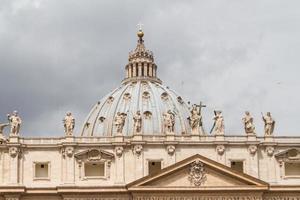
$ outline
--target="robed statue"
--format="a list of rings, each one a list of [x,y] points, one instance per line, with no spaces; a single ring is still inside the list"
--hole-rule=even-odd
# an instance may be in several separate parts
[[[189,123],[191,127],[192,131],[192,134],[199,134],[199,127],[202,126],[202,122],[201,109],[200,105],[198,105],[194,104],[191,109],[190,113],[191,113],[189,118],[188,116]]]
[[[168,112],[163,113],[164,127],[165,133],[169,134],[170,133],[174,133],[175,119],[175,114],[170,110],[166,111]]]
[[[73,131],[75,127],[75,121],[74,117],[73,117],[71,112],[67,112],[67,113],[63,121],[64,125],[65,133],[66,136],[71,136],[73,135]]]
[[[253,120],[253,118],[248,110],[247,112],[246,110],[245,115],[242,119],[243,123],[244,123],[244,127],[246,134],[255,134],[255,128]]]
[[[134,134],[138,134],[141,133],[142,123],[142,117],[140,111],[137,111],[135,115],[133,116],[134,126]]]
[[[10,134],[13,135],[19,135],[20,128],[22,123],[22,121],[17,111],[14,111],[12,115],[10,114],[7,115],[8,120],[11,128],[10,129]]]
[[[120,134],[118,135],[122,134],[123,129],[125,122],[125,121],[127,114],[125,113],[117,112],[117,114],[114,119],[114,124],[117,130],[117,134]]]
[[[225,130],[224,119],[221,111],[214,111],[215,117],[214,115],[213,121],[214,119],[214,124],[210,132],[214,132],[215,135],[224,135]]]
[[[275,121],[272,117],[270,112],[267,112],[266,117],[265,115],[264,117],[262,113],[262,118],[264,122],[265,125],[264,126],[265,136],[272,136],[273,134],[273,133],[275,126]]]

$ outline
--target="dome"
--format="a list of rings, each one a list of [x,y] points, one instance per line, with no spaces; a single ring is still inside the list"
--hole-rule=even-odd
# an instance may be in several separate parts
[[[127,136],[134,135],[138,130],[139,134],[148,135],[162,135],[167,132],[164,121],[164,117],[169,113],[173,116],[172,121],[173,125],[172,129],[172,133],[177,134],[190,134],[191,130],[188,119],[190,112],[188,106],[178,94],[162,84],[161,80],[157,78],[156,73],[157,67],[154,61],[153,53],[144,47],[143,35],[140,34],[137,46],[135,50],[129,53],[129,62],[126,66],[126,77],[123,81],[120,87],[116,89],[106,96],[93,107],[82,127],[81,136],[94,136],[94,137],[122,135]]]
[[[190,132],[189,127],[189,123],[187,119],[189,115],[189,110],[187,105],[183,101],[181,97],[171,90],[159,83],[144,80],[140,80],[136,82],[129,82],[116,89],[104,98],[93,107],[86,121],[82,132],[82,136],[113,136],[117,134],[117,129],[114,124],[114,119],[118,112],[126,115],[125,123],[122,132],[123,135],[133,135],[134,131],[134,122],[133,118],[137,111],[140,111],[142,119],[141,133],[147,135],[153,135],[164,134],[163,117],[164,113],[170,110],[175,113],[175,119],[174,134],[186,134]]]

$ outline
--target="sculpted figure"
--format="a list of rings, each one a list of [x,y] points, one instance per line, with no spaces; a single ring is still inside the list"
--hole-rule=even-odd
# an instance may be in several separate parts
[[[267,115],[265,116],[264,117],[262,113],[262,118],[264,122],[265,125],[264,126],[265,136],[272,136],[274,130],[275,124],[275,122],[273,118],[272,117],[270,112],[267,112]]]
[[[242,119],[243,123],[244,123],[244,127],[246,134],[255,134],[254,129],[255,131],[255,127],[253,121],[253,117],[251,116],[249,111],[247,111],[246,110],[245,115]]]
[[[140,111],[137,111],[135,115],[133,116],[134,124],[134,133],[139,133],[141,132],[142,124],[142,119]]]
[[[73,117],[71,112],[67,112],[67,113],[63,121],[65,130],[65,135],[67,136],[71,136],[73,135],[73,131],[75,126],[75,121],[74,117]]]
[[[175,118],[175,114],[170,110],[169,110],[163,114],[164,122],[164,128],[166,133],[174,133]]]
[[[124,128],[125,121],[127,114],[119,112],[118,112],[114,120],[114,123],[117,129],[117,133],[120,134],[122,134],[123,126]]]
[[[9,126],[9,123],[2,123],[4,124],[0,124],[0,135],[3,135],[3,131],[5,127]]]
[[[13,135],[18,135],[20,130],[20,128],[22,121],[17,111],[14,111],[12,115],[9,114],[7,115],[9,123],[11,127],[10,133]]]
[[[224,119],[221,111],[215,111],[215,117],[213,118],[215,122],[214,121],[214,125],[212,129],[213,130],[214,130],[215,135],[224,135],[225,126],[224,125]]]
[[[200,108],[200,106],[197,106],[195,103],[192,107],[191,112],[191,114],[189,118],[188,118],[190,125],[192,129],[192,133],[199,133],[199,127],[202,126],[202,118]]]

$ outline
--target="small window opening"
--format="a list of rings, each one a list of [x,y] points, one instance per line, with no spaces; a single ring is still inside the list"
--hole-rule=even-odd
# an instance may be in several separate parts
[[[36,163],[35,166],[35,178],[48,178],[49,176],[49,168],[48,163]]]
[[[298,176],[296,177],[300,176],[300,163],[296,162],[298,163],[294,162],[290,162],[290,163],[287,162],[284,164],[285,168],[285,176]]]
[[[242,172],[242,174],[244,170],[243,169],[243,161],[231,161],[231,168],[239,172]]]
[[[149,175],[157,173],[161,170],[161,161],[149,161],[148,165],[149,173],[148,173]]]
[[[103,163],[85,163],[84,168],[86,178],[87,177],[100,177],[104,176],[105,172],[105,164]]]

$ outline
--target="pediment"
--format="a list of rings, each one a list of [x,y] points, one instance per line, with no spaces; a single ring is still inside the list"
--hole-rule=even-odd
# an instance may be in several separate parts
[[[267,190],[269,185],[265,182],[253,177],[246,174],[237,172],[226,166],[202,156],[198,154],[193,156],[179,162],[162,170],[158,173],[154,175],[150,175],[133,182],[128,185],[128,189],[133,191],[138,190],[147,190],[147,191],[152,189],[156,191],[161,189],[188,190],[225,190]]]
[[[114,158],[114,154],[111,153],[100,149],[95,148],[91,148],[91,149],[84,150],[80,152],[79,152],[74,155],[76,159],[84,161],[93,161],[108,160],[112,160]]]
[[[277,160],[291,161],[296,160],[300,160],[300,148],[291,148],[286,150],[285,150],[276,154],[275,153],[275,158],[279,159]]]

